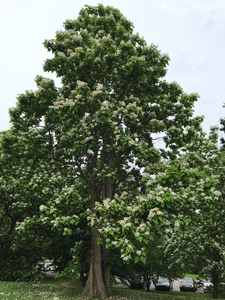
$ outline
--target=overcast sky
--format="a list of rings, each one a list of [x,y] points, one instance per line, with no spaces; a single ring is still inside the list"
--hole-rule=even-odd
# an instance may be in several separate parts
[[[134,33],[139,32],[140,36],[143,36],[149,45],[153,42],[163,53],[168,53],[171,59],[166,79],[170,82],[177,81],[186,93],[196,92],[201,96],[195,107],[195,115],[205,115],[203,127],[207,133],[211,125],[219,125],[219,119],[225,116],[225,108],[223,108],[225,92],[225,0],[100,0],[0,0],[0,131],[10,129],[8,107],[15,107],[17,95],[27,90],[36,89],[34,79],[38,74],[46,77],[55,78],[53,74],[43,73],[43,61],[52,55],[43,47],[43,40],[54,38],[57,30],[63,29],[63,22],[67,19],[76,19],[80,10],[85,4],[94,5],[100,3],[118,8],[126,18],[133,22],[135,27]]]

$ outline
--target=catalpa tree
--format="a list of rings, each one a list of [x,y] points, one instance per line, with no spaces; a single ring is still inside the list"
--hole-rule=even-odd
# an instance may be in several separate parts
[[[224,187],[225,155],[223,147],[218,147],[218,131],[216,127],[212,127],[208,137],[202,136],[187,148],[186,159],[187,168],[195,168],[197,172],[203,171],[206,176],[200,179],[198,188],[194,192],[195,183],[192,189],[194,196],[190,197],[191,201],[195,201],[197,195],[202,198],[197,201],[202,203],[198,210],[193,211],[194,218],[190,221],[186,223],[183,231],[174,230],[172,235],[166,240],[165,253],[172,258],[170,267],[177,266],[186,274],[195,263],[198,266],[200,278],[211,278],[213,285],[213,299],[218,299],[219,287],[224,280],[225,276],[224,272],[225,260],[225,237],[224,233],[225,227],[224,216],[225,212],[224,199]],[[190,188],[193,181],[193,177],[190,181]],[[178,185],[178,189],[182,188]]]
[[[24,154],[28,155],[31,151],[26,152],[27,142],[25,138],[23,139],[9,131],[0,132],[0,235],[0,280],[6,281],[19,280],[24,281],[43,278],[42,277],[39,269],[33,267],[45,257],[52,259],[58,264],[59,269],[65,266],[70,248],[76,240],[76,230],[71,236],[63,237],[59,231],[58,234],[51,230],[51,223],[32,222],[30,225],[29,220],[35,216],[35,220],[40,217],[40,205],[49,200],[49,196],[42,193],[43,188],[38,180],[36,166],[37,161],[34,155],[28,156],[24,159]],[[48,178],[49,176],[42,171],[42,177]],[[25,222],[29,230],[23,231]]]
[[[26,141],[27,147],[24,159],[35,158],[35,175],[31,179],[31,184],[37,185],[49,200],[40,206],[41,218],[31,218],[28,222],[48,222],[56,229],[63,228],[64,234],[71,234],[70,225],[77,225],[78,230],[86,228],[86,234],[90,234],[91,244],[90,256],[91,260],[88,278],[82,295],[90,297],[98,296],[104,299],[112,294],[110,283],[110,271],[107,264],[110,248],[114,246],[121,249],[121,257],[126,261],[134,256],[136,261],[145,261],[145,249],[135,249],[135,245],[131,242],[130,235],[134,235],[138,242],[147,242],[153,238],[153,232],[146,220],[151,210],[157,208],[157,197],[154,201],[140,196],[146,196],[149,180],[142,180],[144,172],[155,175],[161,167],[155,167],[164,159],[175,158],[180,148],[191,140],[199,128],[202,118],[193,116],[193,107],[198,98],[196,94],[187,95],[176,82],[168,83],[163,79],[169,62],[169,57],[158,50],[156,46],[147,44],[145,40],[133,32],[133,24],[125,18],[119,10],[109,6],[98,5],[93,7],[87,6],[81,10],[76,20],[67,20],[64,24],[64,30],[57,31],[55,39],[44,41],[45,47],[53,53],[53,58],[45,60],[44,71],[55,72],[61,80],[62,86],[56,89],[53,80],[38,76],[36,80],[38,91],[29,91],[19,96],[17,106],[10,111],[13,132],[19,140]],[[170,215],[153,214],[157,224]],[[163,139],[162,149],[154,147],[159,138]],[[173,199],[171,195],[168,199],[168,207],[173,207]],[[172,211],[171,225],[175,219],[175,210]],[[17,225],[21,228],[28,226],[24,223]],[[133,213],[134,217],[127,216],[127,211]],[[74,270],[77,258],[74,254]],[[176,205],[186,205],[184,201]]]
[[[1,200],[0,205],[0,280],[21,280],[26,281],[38,276],[37,270],[33,269],[35,264],[41,260],[42,254],[40,247],[43,249],[48,245],[46,238],[40,234],[42,230],[34,225],[33,229],[28,234],[25,232],[19,235],[17,231],[17,222],[22,222],[28,217],[39,214],[39,206],[43,200],[43,195],[36,193],[34,187],[30,185],[30,179],[35,172],[32,167],[33,163],[28,165],[26,160],[19,154],[25,150],[22,144],[18,144],[18,140],[16,136],[11,134],[10,130],[0,133],[0,196]]]

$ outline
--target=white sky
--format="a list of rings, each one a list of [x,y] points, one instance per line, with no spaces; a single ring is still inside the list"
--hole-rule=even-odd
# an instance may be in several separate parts
[[[168,70],[167,81],[177,81],[186,93],[197,92],[201,97],[196,105],[195,114],[206,116],[203,124],[204,130],[208,133],[210,125],[219,125],[219,119],[225,116],[225,108],[223,108],[225,91],[225,0],[219,0],[100,0],[0,0],[0,131],[10,129],[8,107],[14,107],[16,102],[16,96],[26,90],[37,89],[33,79],[38,75],[55,78],[53,74],[43,73],[43,61],[52,55],[43,47],[43,40],[54,38],[57,30],[63,29],[63,22],[67,19],[76,19],[80,10],[85,4],[94,5],[100,3],[118,8],[126,18],[133,22],[135,27],[134,33],[139,32],[140,36],[143,36],[149,45],[152,43],[158,46],[161,51],[169,54],[171,60]]]

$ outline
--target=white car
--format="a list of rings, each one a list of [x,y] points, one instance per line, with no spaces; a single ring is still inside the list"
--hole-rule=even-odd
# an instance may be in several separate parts
[[[36,267],[41,269],[41,270],[45,272],[50,271],[56,271],[57,267],[52,263],[39,263]]]
[[[213,292],[213,283],[212,283],[210,278],[208,278],[204,280],[203,283],[203,289],[204,293],[211,292]]]

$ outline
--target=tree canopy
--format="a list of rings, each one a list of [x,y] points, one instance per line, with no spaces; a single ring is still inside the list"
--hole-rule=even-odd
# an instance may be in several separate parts
[[[39,76],[36,77],[37,91],[27,91],[18,97],[17,106],[10,110],[12,128],[11,132],[16,141],[17,146],[8,144],[9,152],[13,149],[24,162],[23,173],[30,177],[28,185],[33,195],[39,199],[40,216],[33,216],[18,224],[20,229],[29,230],[29,226],[34,223],[50,224],[54,230],[62,230],[64,235],[72,233],[74,225],[80,236],[91,235],[91,261],[88,279],[83,294],[89,297],[98,296],[105,298],[112,294],[110,286],[110,271],[104,265],[112,247],[120,248],[122,260],[127,261],[133,257],[136,262],[140,259],[145,262],[145,248],[137,249],[132,242],[133,238],[146,243],[153,239],[158,230],[168,233],[171,226],[179,226],[185,214],[190,217],[192,211],[198,206],[198,202],[190,200],[189,196],[194,196],[188,184],[204,177],[204,171],[194,172],[193,168],[186,169],[182,161],[176,160],[179,150],[195,138],[203,117],[193,117],[194,105],[198,98],[196,94],[186,94],[176,82],[168,83],[164,79],[169,61],[168,55],[162,54],[155,45],[147,45],[146,41],[137,34],[133,33],[134,25],[125,18],[119,10],[109,6],[98,5],[82,8],[76,20],[67,20],[64,24],[64,30],[56,31],[56,38],[44,41],[44,46],[53,53],[53,58],[45,60],[44,70],[56,73],[61,80],[61,87],[56,87],[53,80]],[[176,187],[182,182],[183,190],[178,193]],[[156,144],[159,139],[163,141],[157,149]],[[75,268],[78,261],[74,261]]]

